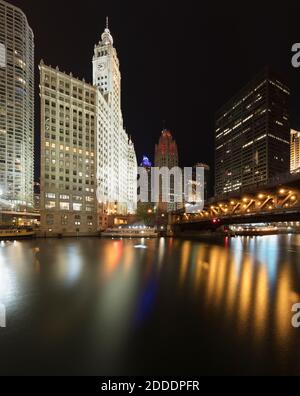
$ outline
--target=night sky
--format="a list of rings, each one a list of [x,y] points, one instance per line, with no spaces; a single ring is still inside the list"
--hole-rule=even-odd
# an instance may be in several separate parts
[[[24,10],[35,35],[36,83],[36,146],[39,147],[39,129],[38,64],[42,57],[47,65],[58,66],[64,71],[71,72],[77,77],[92,81],[92,60],[94,44],[98,42],[105,26],[105,16],[109,15],[110,27],[121,64],[122,82],[122,107],[125,126],[134,141],[139,162],[143,154],[148,154],[153,159],[155,145],[165,124],[171,130],[179,146],[180,165],[189,166],[197,162],[205,162],[213,166],[214,158],[214,115],[220,106],[267,64],[280,73],[292,90],[291,117],[293,128],[300,128],[300,68],[294,69],[291,65],[291,48],[293,43],[300,42],[300,2],[251,1],[231,2],[204,2],[187,0],[180,2],[165,0],[156,1],[98,0],[73,1],[69,0],[8,0]],[[37,160],[36,169],[37,178],[39,164]]]

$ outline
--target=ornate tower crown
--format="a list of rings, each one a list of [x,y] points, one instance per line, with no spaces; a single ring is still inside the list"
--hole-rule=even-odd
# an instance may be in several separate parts
[[[109,27],[109,21],[107,16],[106,21],[106,27],[104,32],[101,37],[102,41],[104,45],[113,45],[113,38],[110,32]]]

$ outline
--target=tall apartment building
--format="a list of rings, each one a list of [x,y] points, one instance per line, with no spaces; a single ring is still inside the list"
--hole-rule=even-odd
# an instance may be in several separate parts
[[[299,173],[300,171],[300,132],[292,129],[291,132],[291,144],[290,142],[291,157],[290,172],[293,173]]]
[[[290,167],[290,138],[289,105],[290,89],[273,73],[267,67],[250,82],[236,95],[219,110],[216,116],[215,147],[215,194],[218,195],[234,191],[254,185],[264,185],[273,177],[281,173],[288,172]]]
[[[93,86],[87,83],[43,64],[40,65],[41,77],[41,129],[42,135],[41,146],[41,230],[47,233],[59,234],[90,234],[102,229],[107,225],[107,216],[112,215],[134,213],[137,205],[137,162],[133,143],[124,129],[121,108],[121,79],[117,55],[110,32],[107,26],[99,43],[95,46],[93,62]]]
[[[33,184],[34,162],[34,36],[24,13],[18,8],[4,1],[0,0],[0,190],[1,198],[18,207],[33,207]]]

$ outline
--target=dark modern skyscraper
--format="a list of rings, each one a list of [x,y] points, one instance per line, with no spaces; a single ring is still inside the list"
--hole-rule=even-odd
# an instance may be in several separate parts
[[[216,171],[215,186],[215,193],[218,195],[238,190],[253,185],[264,185],[275,175],[289,171],[290,157],[290,138],[289,105],[290,90],[270,69],[266,68],[259,74],[236,95],[219,110],[216,116],[215,147],[215,167]]]

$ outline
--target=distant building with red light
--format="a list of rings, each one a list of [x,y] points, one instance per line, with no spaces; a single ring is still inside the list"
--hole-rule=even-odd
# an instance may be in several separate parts
[[[161,168],[165,167],[171,169],[179,166],[178,149],[176,141],[173,139],[172,134],[169,130],[163,129],[159,142],[155,147],[155,168]],[[175,188],[174,177],[171,176],[170,183],[169,202],[162,202],[163,192],[163,184],[160,180],[160,199],[158,205],[158,210],[162,212],[171,212],[180,209],[183,205],[175,201]]]
[[[178,160],[178,149],[176,141],[173,138],[171,132],[167,130],[163,130],[158,145],[155,146],[155,167],[165,167],[172,168],[178,166],[179,161]]]

